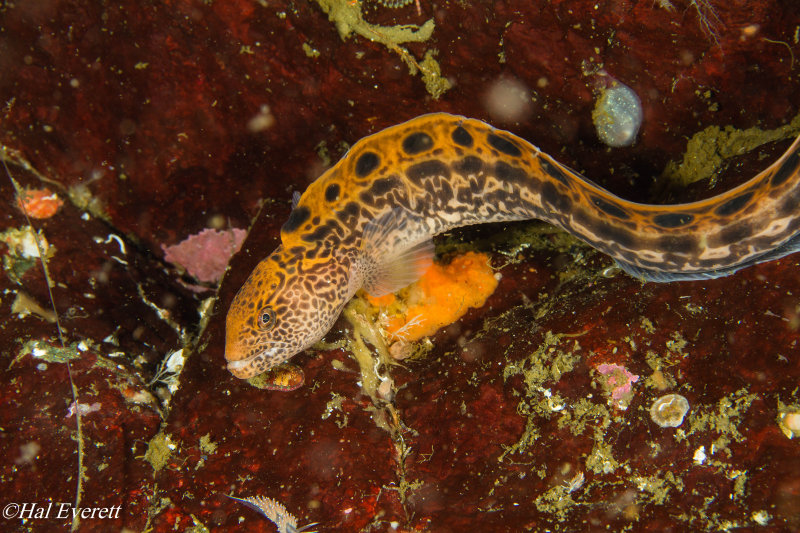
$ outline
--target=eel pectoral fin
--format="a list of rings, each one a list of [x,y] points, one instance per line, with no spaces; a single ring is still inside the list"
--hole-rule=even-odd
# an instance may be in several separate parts
[[[372,220],[365,225],[362,244],[363,287],[371,296],[376,297],[397,291],[419,279],[433,263],[434,247],[429,235],[424,226],[422,218],[402,208],[396,208]]]

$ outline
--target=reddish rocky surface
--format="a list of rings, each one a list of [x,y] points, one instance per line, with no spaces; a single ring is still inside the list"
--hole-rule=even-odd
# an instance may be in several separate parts
[[[397,391],[390,405],[362,394],[356,364],[342,348],[308,353],[294,359],[305,370],[306,384],[292,393],[263,391],[230,376],[223,364],[224,315],[229,302],[256,262],[274,248],[294,190],[302,190],[358,138],[425,112],[444,111],[480,118],[518,134],[622,196],[639,201],[684,201],[721,192],[752,175],[789,144],[774,143],[727,162],[714,184],[666,189],[658,178],[669,161],[681,162],[689,137],[709,126],[773,129],[797,116],[800,99],[800,5],[793,1],[727,2],[713,0],[445,2],[391,9],[372,1],[361,8],[378,41],[391,34],[390,25],[436,23],[426,42],[386,46],[353,33],[345,41],[316,2],[227,2],[105,3],[54,1],[5,3],[0,9],[0,139],[9,173],[24,187],[52,189],[67,202],[53,217],[33,222],[55,249],[47,265],[66,351],[52,351],[60,344],[42,268],[0,244],[6,274],[0,278],[2,412],[0,488],[4,510],[9,504],[75,502],[79,469],[83,470],[81,507],[121,507],[115,518],[83,518],[83,531],[273,531],[267,519],[223,495],[272,497],[319,531],[800,531],[800,440],[786,438],[777,421],[781,412],[800,408],[800,283],[797,254],[720,280],[660,285],[600,274],[611,262],[589,248],[532,224],[464,230],[438,241],[441,251],[461,242],[492,253],[503,280],[486,305],[439,332],[427,358],[390,369]],[[165,262],[163,249],[207,229],[248,228],[253,227],[217,292],[203,289],[184,271]],[[601,71],[633,88],[643,102],[644,124],[634,147],[610,150],[596,140],[591,115]],[[680,428],[662,428],[650,420],[650,404],[668,391],[685,395],[691,408]],[[429,50],[452,88],[433,99],[420,74],[411,74],[404,60],[422,63]],[[499,80],[528,96],[513,119],[491,110],[486,97]],[[26,227],[8,176],[0,180],[2,232]],[[3,531],[64,531],[72,521],[53,517],[3,519]],[[617,365],[638,378],[627,393],[599,369]],[[161,363],[181,347],[188,359],[178,382]],[[15,303],[22,292],[41,308],[26,316]],[[341,319],[325,340],[347,339],[351,328]],[[70,373],[81,409],[81,439],[77,438]],[[519,232],[537,245],[517,247]],[[358,4],[325,4],[350,11]]]

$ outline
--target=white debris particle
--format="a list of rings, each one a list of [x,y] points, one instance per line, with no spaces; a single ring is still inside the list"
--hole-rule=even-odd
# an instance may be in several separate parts
[[[751,516],[754,521],[758,524],[764,526],[768,524],[772,517],[769,512],[763,510],[753,512]]]
[[[696,464],[700,465],[704,463],[705,459],[706,459],[705,446],[700,446],[695,452],[693,456],[693,460]]]

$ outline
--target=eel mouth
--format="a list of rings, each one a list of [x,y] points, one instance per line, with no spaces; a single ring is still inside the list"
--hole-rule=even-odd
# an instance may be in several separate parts
[[[261,353],[248,358],[228,362],[227,369],[236,377],[242,379],[247,379],[254,376],[259,373],[257,362],[264,357]]]

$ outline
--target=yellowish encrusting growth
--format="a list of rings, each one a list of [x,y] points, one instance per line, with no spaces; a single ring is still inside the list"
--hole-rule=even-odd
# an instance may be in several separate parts
[[[450,81],[441,75],[440,67],[434,58],[435,50],[429,49],[425,52],[424,59],[420,62],[407,50],[399,45],[408,42],[424,42],[431,38],[435,25],[434,20],[430,19],[420,26],[410,25],[381,26],[368,23],[363,18],[360,1],[344,0],[315,0],[326,13],[331,21],[335,24],[340,37],[344,40],[354,33],[375,42],[382,44],[399,55],[401,59],[408,67],[411,74],[421,73],[424,83],[430,95],[437,99],[452,86]]]

